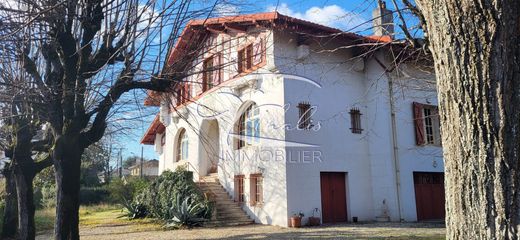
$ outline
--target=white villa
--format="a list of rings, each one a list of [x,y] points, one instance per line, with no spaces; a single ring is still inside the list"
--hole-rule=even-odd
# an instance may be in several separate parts
[[[160,107],[158,114],[143,137],[140,143],[154,145],[159,157],[159,172],[184,167],[193,172],[196,182],[208,175],[218,176],[218,183],[245,213],[257,223],[288,226],[291,216],[302,212],[304,224],[310,216],[320,217],[323,223],[354,221],[418,221],[444,218],[443,162],[436,103],[435,80],[431,61],[404,43],[392,42],[393,27],[385,7],[374,10],[375,16],[386,16],[375,22],[375,36],[362,36],[272,12],[189,21],[169,56],[163,74],[185,74],[185,80],[174,85],[174,94],[167,95],[150,92],[145,104]]]

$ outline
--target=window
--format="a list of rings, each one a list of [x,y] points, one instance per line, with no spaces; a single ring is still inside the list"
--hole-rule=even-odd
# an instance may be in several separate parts
[[[161,146],[164,146],[165,144],[166,137],[166,133],[162,133],[164,134],[161,136]]]
[[[185,129],[181,129],[178,137],[177,150],[177,161],[186,160],[188,159],[188,145],[189,147],[188,137]]]
[[[355,108],[354,108],[350,110],[351,124],[351,128],[352,133],[359,134],[361,134],[363,130],[361,127],[361,114],[359,109]]]
[[[213,56],[208,58],[203,62],[203,72],[202,91],[204,92],[213,87],[213,75],[212,73],[214,66],[213,67],[214,60]]]
[[[177,105],[180,105],[187,102],[191,97],[190,93],[191,91],[191,85],[187,83],[181,83],[177,85],[177,88],[175,92],[176,93],[176,97]]]
[[[203,71],[202,88],[202,92],[204,92],[208,90],[221,83],[222,75],[222,68],[221,64],[222,60],[222,54],[216,54],[206,59],[203,63]]]
[[[237,56],[238,69],[238,73],[242,73],[251,70],[253,67],[258,65],[264,61],[265,57],[265,46],[263,38],[259,37],[252,43],[247,45],[238,51]]]
[[[441,145],[440,126],[440,120],[438,112],[438,107],[436,106],[424,104],[413,102],[414,119],[416,138],[416,145]]]
[[[239,136],[237,149],[239,149],[246,145],[250,145],[255,142],[259,142],[260,130],[260,124],[259,109],[254,103],[249,106],[239,118],[238,127],[238,132]]]
[[[263,179],[262,174],[251,174],[250,177],[250,192],[251,196],[250,199],[250,203],[252,206],[263,203]]]
[[[235,175],[234,178],[234,201],[237,202],[241,203],[244,202],[245,197],[244,192],[244,175]]]
[[[312,108],[310,104],[310,103],[303,102],[298,104],[299,113],[298,126],[299,129],[308,129],[311,127],[312,127],[311,119],[312,113]]]

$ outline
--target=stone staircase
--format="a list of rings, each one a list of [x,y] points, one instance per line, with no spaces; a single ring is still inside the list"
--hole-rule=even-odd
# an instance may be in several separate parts
[[[202,177],[200,181],[196,183],[202,191],[209,196],[210,199],[214,201],[215,207],[212,220],[206,223],[205,226],[213,227],[222,226],[234,226],[250,224],[254,223],[240,206],[239,204],[233,201],[233,200],[219,183],[218,176],[215,172],[206,176]]]

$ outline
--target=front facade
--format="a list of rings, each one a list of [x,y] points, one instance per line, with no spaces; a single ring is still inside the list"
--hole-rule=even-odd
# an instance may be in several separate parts
[[[193,172],[196,179],[216,172],[220,183],[233,198],[258,223],[287,226],[291,216],[300,213],[305,214],[304,223],[311,216],[320,217],[323,223],[350,221],[355,217],[358,221],[411,221],[443,218],[444,213],[442,197],[443,162],[436,105],[435,79],[431,69],[425,61],[400,61],[396,64],[395,52],[402,51],[402,45],[391,44],[388,37],[365,37],[353,34],[338,34],[339,30],[284,16],[275,12],[190,22],[182,36],[194,37],[202,28],[204,46],[187,66],[188,77],[181,83],[176,84],[174,95],[147,101],[160,105],[160,111],[142,140],[143,144],[153,144],[159,156],[159,172],[184,167]],[[181,37],[180,42],[169,57],[169,63],[179,58],[178,50],[186,40]]]

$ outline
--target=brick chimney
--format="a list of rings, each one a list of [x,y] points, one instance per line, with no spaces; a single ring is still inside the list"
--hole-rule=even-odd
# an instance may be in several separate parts
[[[378,6],[377,8],[373,10],[372,14],[373,18],[373,23],[374,35],[377,36],[383,36],[387,35],[393,38],[394,32],[393,12],[392,11],[387,9],[386,7],[386,3],[384,1],[380,0],[378,2]]]

